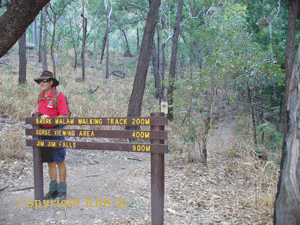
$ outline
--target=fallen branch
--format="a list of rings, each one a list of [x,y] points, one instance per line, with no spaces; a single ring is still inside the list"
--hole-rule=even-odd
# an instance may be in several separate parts
[[[29,189],[34,189],[34,187],[27,187],[23,188],[20,188],[12,190],[10,190],[10,192],[17,191],[21,191]]]
[[[143,160],[136,158],[127,157],[128,160],[132,160],[143,161]]]
[[[0,189],[0,191],[2,191],[8,187],[10,186],[8,185]]]

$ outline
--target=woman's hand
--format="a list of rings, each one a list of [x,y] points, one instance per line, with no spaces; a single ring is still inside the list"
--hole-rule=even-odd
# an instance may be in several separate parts
[[[49,117],[48,115],[42,115],[41,118],[43,122],[46,118],[50,118]]]
[[[38,110],[33,110],[31,113],[31,118],[33,115],[34,114],[38,113]]]

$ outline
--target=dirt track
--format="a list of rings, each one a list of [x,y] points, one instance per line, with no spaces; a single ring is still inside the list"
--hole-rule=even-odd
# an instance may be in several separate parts
[[[120,152],[83,151],[79,150],[68,150],[67,157],[68,181],[68,197],[75,201],[79,199],[74,206],[70,204],[70,207],[62,206],[57,207],[57,203],[54,203],[53,207],[46,208],[42,206],[36,209],[33,207],[26,206],[27,200],[33,200],[34,195],[33,189],[21,191],[15,191],[11,192],[11,190],[34,186],[32,174],[17,181],[16,186],[6,190],[1,197],[1,224],[50,224],[54,223],[63,224],[102,224],[107,220],[113,223],[117,221],[130,221],[138,223],[144,220],[149,220],[150,210],[150,165],[149,154],[144,154]],[[44,166],[44,186],[45,192],[48,191],[49,177],[47,173],[47,166]],[[117,200],[124,197],[127,201],[127,208],[117,208]],[[101,200],[102,207],[100,206],[95,207],[97,198]],[[17,203],[21,197],[20,205],[25,207],[20,207]],[[91,202],[87,207],[86,202]]]
[[[25,205],[27,200],[33,200],[34,194],[32,189],[17,191],[12,190],[34,186],[32,168],[28,167],[29,173],[22,174],[19,179],[15,179],[1,185],[11,185],[0,192],[0,224],[151,224],[150,201],[150,155],[146,153],[136,153],[120,152],[68,150],[66,159],[68,172],[68,198],[75,200],[80,199],[79,206],[63,208],[55,206],[46,208],[42,206],[36,209]],[[243,196],[243,190],[248,187],[241,183],[233,184],[232,177],[224,172],[228,155],[225,147],[230,140],[235,121],[231,119],[221,123],[210,139],[208,149],[209,156],[208,161],[208,167],[196,161],[187,163],[186,157],[172,154],[166,154],[165,179],[165,205],[164,216],[165,224],[214,224],[218,223],[227,224],[252,224],[262,221],[259,217],[259,212],[264,215],[263,209],[253,209],[247,202],[247,196]],[[47,173],[48,168],[44,165],[44,191],[48,191],[49,178]],[[117,207],[118,198],[126,198],[128,207],[122,209]],[[98,197],[101,201],[102,206],[93,207]],[[92,205],[85,206],[87,198],[90,203],[93,199]],[[110,200],[110,205],[103,205]],[[18,200],[23,207],[18,206]]]

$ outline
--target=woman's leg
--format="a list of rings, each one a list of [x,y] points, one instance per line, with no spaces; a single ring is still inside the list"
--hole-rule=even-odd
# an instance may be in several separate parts
[[[49,168],[49,172],[50,180],[53,181],[57,181],[57,172],[56,163],[54,162],[50,162],[52,163],[48,163]]]
[[[66,182],[66,178],[67,174],[65,161],[57,163],[59,171],[59,174],[60,182]]]

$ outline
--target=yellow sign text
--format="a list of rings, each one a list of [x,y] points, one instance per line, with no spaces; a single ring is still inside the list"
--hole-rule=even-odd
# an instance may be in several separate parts
[[[79,132],[79,136],[91,137],[95,136],[94,131],[84,130],[83,130]]]
[[[47,135],[47,136],[51,135],[51,131],[49,130],[36,130],[36,135]]]
[[[132,125],[150,125],[150,118],[147,119],[143,118],[133,118],[132,123]]]
[[[59,142],[59,148],[76,148],[76,142]]]
[[[74,124],[74,119],[70,119],[60,118],[56,118],[55,120],[55,124],[60,125]]]
[[[69,131],[71,130],[54,130],[54,135],[57,136],[75,136],[75,131],[73,130]]]
[[[78,119],[78,124],[91,125],[101,125],[102,123],[102,119]]]
[[[37,143],[37,147],[44,147],[45,144],[44,141],[38,141]]]
[[[133,132],[132,137],[139,138],[150,138],[150,132]]]
[[[111,125],[127,125],[127,119],[121,119],[123,118],[119,119],[108,118],[107,121],[108,124]]]
[[[36,120],[36,124],[51,124],[52,119],[47,118],[43,121],[42,119],[38,118]]]
[[[140,145],[133,145],[132,147],[133,151],[143,151],[144,152],[145,151],[150,152],[150,147],[152,146]]]

